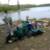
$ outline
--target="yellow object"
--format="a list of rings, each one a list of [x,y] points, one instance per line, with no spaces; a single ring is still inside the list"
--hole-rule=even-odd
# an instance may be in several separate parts
[[[4,32],[1,28],[0,31],[0,32]]]
[[[43,27],[46,28],[48,29],[48,27]]]
[[[46,20],[44,20],[42,21],[48,23],[48,21]]]

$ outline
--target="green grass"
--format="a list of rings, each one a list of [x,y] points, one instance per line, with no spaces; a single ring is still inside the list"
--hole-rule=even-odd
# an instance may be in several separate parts
[[[5,10],[10,11],[16,11],[20,9],[21,10],[23,10],[33,7],[32,5],[20,5],[20,7],[19,7],[16,5],[12,6],[14,5],[9,6],[11,5],[7,6],[9,5],[0,5],[0,12],[4,12]]]

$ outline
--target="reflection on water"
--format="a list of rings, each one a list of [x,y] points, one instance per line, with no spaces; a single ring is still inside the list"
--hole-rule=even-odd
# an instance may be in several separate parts
[[[20,12],[20,16],[22,20],[26,20],[26,16],[29,16],[29,18],[46,18],[44,17],[49,18],[50,18],[50,7],[39,7],[35,8],[31,8],[28,10],[22,11]],[[6,15],[12,17],[13,21],[17,20],[18,18],[18,13],[16,12],[11,12],[13,13],[8,13],[8,15]],[[4,18],[5,14],[4,13],[0,13],[0,24],[3,24],[4,23],[2,19]]]

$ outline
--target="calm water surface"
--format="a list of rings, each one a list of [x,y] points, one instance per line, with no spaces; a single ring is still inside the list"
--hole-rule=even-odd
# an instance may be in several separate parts
[[[20,13],[20,17],[22,20],[26,20],[26,16],[29,16],[29,18],[46,18],[44,17],[49,18],[50,18],[50,7],[39,7],[35,8],[30,8],[29,10],[21,11]],[[17,12],[11,12],[13,13],[9,13],[6,15],[12,17],[12,20],[14,21],[20,18],[17,16],[19,16]],[[5,14],[6,13],[0,13],[0,24],[4,24],[3,17],[4,19]]]

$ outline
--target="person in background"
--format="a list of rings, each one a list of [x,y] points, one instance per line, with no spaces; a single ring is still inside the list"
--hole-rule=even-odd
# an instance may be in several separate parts
[[[3,20],[5,23],[6,35],[6,36],[11,35],[13,35],[12,23],[12,18],[7,16],[7,12],[8,13],[5,9],[5,13],[6,15]]]

